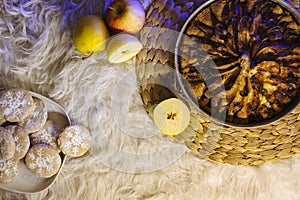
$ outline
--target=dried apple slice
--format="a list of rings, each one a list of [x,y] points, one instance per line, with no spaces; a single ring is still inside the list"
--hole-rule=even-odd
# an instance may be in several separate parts
[[[166,135],[171,136],[177,135],[181,133],[186,129],[189,124],[190,120],[190,112],[187,106],[184,102],[179,99],[175,98],[171,98],[163,101],[156,106],[154,110],[153,115],[154,123],[160,132]]]
[[[139,53],[142,48],[142,44],[141,43],[135,36],[128,34],[124,33],[120,33],[112,38],[109,42],[107,48],[107,54],[108,60],[112,63],[120,63],[129,60]]]

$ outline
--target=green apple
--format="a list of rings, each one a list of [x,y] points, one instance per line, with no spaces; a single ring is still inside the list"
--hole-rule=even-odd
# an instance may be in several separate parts
[[[105,13],[105,19],[108,26],[112,31],[117,32],[125,32],[129,33],[134,34],[138,32],[143,28],[145,21],[145,11],[141,3],[137,0],[115,0],[110,4]]]
[[[73,28],[73,43],[77,50],[86,56],[93,52],[97,53],[105,50],[106,46],[106,42],[109,37],[109,32],[104,21],[100,16],[96,15],[86,15],[81,17],[76,21],[76,22]]]

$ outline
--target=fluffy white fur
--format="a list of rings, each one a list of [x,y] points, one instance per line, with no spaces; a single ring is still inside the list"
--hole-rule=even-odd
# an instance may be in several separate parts
[[[258,167],[234,167],[229,165],[212,163],[208,161],[199,159],[184,147],[172,143],[171,139],[158,134],[144,110],[140,96],[136,89],[134,67],[131,61],[120,66],[107,63],[105,52],[84,59],[73,47],[71,27],[79,16],[87,14],[98,14],[102,15],[109,2],[90,0],[81,1],[53,0],[46,1],[40,0],[7,0],[0,2],[0,55],[1,69],[0,80],[2,86],[14,86],[23,87],[42,94],[51,98],[63,106],[70,115],[73,123],[81,124],[89,127],[94,137],[94,144],[90,153],[83,157],[74,159],[68,158],[57,181],[48,189],[37,194],[27,195],[0,190],[0,199],[109,199],[223,199],[291,199],[300,199],[300,156],[272,163],[267,163]],[[150,1],[144,1],[144,7],[149,6]]]

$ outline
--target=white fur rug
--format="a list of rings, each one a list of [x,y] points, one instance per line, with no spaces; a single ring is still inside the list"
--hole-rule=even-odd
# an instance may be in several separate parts
[[[94,137],[94,144],[89,154],[83,157],[74,159],[68,158],[57,181],[48,189],[36,194],[26,195],[0,190],[0,199],[99,199],[103,200],[120,199],[223,199],[270,199],[274,200],[278,199],[300,199],[300,155],[273,163],[267,163],[258,167],[234,167],[229,165],[217,164],[196,158],[191,152],[184,147],[173,143],[171,139],[163,136],[158,133],[143,108],[143,104],[136,88],[135,77],[133,62],[117,65],[108,64],[105,53],[96,54],[84,59],[73,47],[71,28],[77,18],[85,14],[103,14],[103,9],[108,5],[109,1],[81,0],[6,0],[0,2],[0,80],[2,86],[13,86],[24,87],[49,97],[63,106],[71,116],[73,123],[78,123],[89,127]],[[150,1],[144,1],[144,7],[148,5]]]

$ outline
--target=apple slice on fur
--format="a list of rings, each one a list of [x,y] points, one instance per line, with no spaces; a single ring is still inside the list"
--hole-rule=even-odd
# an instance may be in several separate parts
[[[177,135],[181,133],[186,129],[190,122],[190,112],[186,104],[181,100],[177,98],[171,98],[163,101],[156,106],[153,112],[153,117],[155,126],[157,127],[160,132],[164,134],[169,136],[173,136]]]
[[[107,46],[107,56],[108,60],[112,63],[119,63],[124,62],[129,60],[138,54],[142,48],[142,44],[141,43],[135,36],[125,33],[120,33],[111,38]]]

